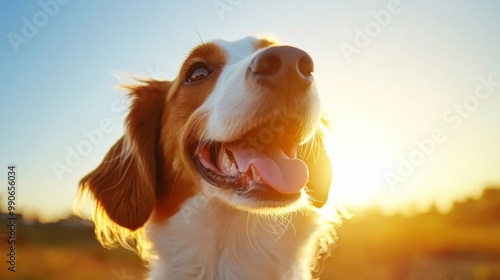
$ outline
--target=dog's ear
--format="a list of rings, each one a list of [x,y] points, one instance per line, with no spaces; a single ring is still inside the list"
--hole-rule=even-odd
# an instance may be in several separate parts
[[[170,86],[170,82],[156,81],[145,81],[143,85],[128,88],[132,91],[130,95],[132,101],[129,114],[126,120],[126,126],[125,135],[112,147],[99,166],[80,181],[80,191],[89,190],[95,199],[97,208],[95,211],[104,211],[109,218],[117,224],[131,230],[135,230],[142,227],[152,213],[155,202],[157,167],[160,159],[158,158],[160,123],[166,95]]]
[[[312,140],[303,147],[300,152],[301,156],[300,156],[307,164],[309,171],[309,179],[306,185],[308,194],[312,199],[312,204],[319,208],[325,204],[328,198],[332,177],[331,163],[328,155],[325,149],[324,140],[324,136],[321,127]],[[326,118],[322,117],[322,125],[325,130],[329,126]]]

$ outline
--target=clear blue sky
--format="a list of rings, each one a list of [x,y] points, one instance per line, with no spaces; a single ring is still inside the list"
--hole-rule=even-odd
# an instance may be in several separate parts
[[[401,0],[396,12],[384,24],[376,23],[373,14],[387,9],[389,1],[226,1],[70,1],[46,12],[40,3],[57,2],[43,1],[0,1],[0,8],[0,105],[0,122],[1,136],[0,155],[1,209],[5,207],[6,166],[14,162],[18,168],[18,203],[23,211],[49,220],[70,210],[79,179],[95,167],[109,148],[123,132],[121,92],[113,87],[127,79],[126,72],[173,80],[182,61],[191,48],[203,40],[222,38],[229,40],[262,33],[276,34],[282,41],[306,49],[316,62],[315,73],[324,109],[332,119],[333,129],[330,145],[333,157],[336,195],[347,202],[381,204],[389,208],[403,207],[413,200],[421,209],[436,201],[444,209],[455,199],[478,194],[484,184],[500,182],[500,86],[482,101],[459,123],[454,108],[472,96],[481,76],[500,82],[500,5],[498,1],[419,1]],[[404,180],[389,188],[387,173],[396,174],[402,158],[407,158],[419,148],[414,142],[429,137],[435,129],[444,131],[446,137]],[[53,167],[54,163],[66,165],[67,149],[75,149],[86,140],[85,132],[97,129],[102,121],[109,121],[111,127],[98,143],[59,179]],[[367,42],[355,44],[356,31],[372,28]],[[40,25],[35,32],[24,26],[27,22]],[[11,44],[13,36],[23,37],[24,43]],[[357,48],[355,53],[346,56],[346,45]],[[218,12],[215,6],[222,7],[223,3],[235,3]]]

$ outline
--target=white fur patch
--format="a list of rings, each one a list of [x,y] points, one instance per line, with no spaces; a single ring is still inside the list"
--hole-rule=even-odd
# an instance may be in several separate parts
[[[206,207],[194,214],[187,221],[182,209],[175,215],[163,224],[148,224],[146,229],[147,235],[153,244],[156,257],[151,263],[150,280],[172,279],[181,280],[185,279],[254,280],[298,279],[303,280],[311,279],[311,270],[317,247],[317,240],[323,238],[333,241],[333,232],[331,224],[327,224],[316,211],[311,210],[307,213],[296,213],[283,216],[260,216],[236,210],[215,198],[211,198]],[[201,198],[196,196],[187,200],[183,207],[193,207],[194,201]]]

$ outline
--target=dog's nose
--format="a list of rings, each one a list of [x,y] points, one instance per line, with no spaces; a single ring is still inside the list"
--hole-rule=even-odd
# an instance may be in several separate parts
[[[259,84],[274,90],[297,93],[302,92],[309,87],[313,80],[312,74],[313,70],[313,62],[310,56],[302,50],[291,46],[276,46],[268,48],[257,55],[253,59],[248,67],[248,72],[255,80]]]

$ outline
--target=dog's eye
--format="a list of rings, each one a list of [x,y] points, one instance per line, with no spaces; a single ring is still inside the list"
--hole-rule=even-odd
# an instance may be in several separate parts
[[[213,72],[206,64],[202,63],[197,63],[192,66],[191,67],[187,73],[187,74],[184,81],[186,83],[194,83],[202,80],[209,76]]]

